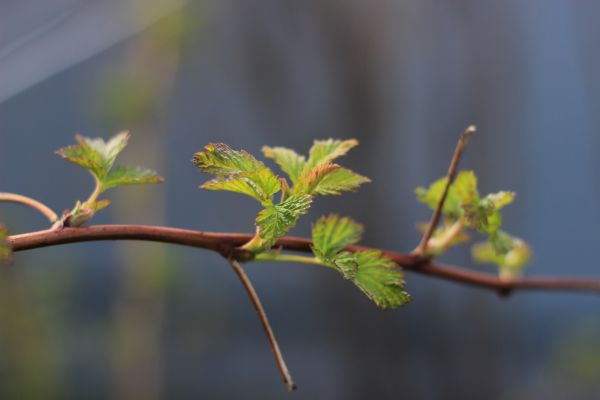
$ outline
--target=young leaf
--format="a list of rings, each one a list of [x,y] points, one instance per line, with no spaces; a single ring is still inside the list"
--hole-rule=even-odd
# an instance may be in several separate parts
[[[273,195],[281,190],[281,181],[268,167],[263,167],[257,170],[233,174],[226,177],[220,176],[212,180],[206,182],[200,187],[210,190],[223,190],[241,193],[252,197],[264,204],[273,203]]]
[[[479,200],[479,195],[477,189],[477,179],[473,171],[461,171],[457,176],[455,180],[450,187],[444,204],[443,211],[448,217],[458,218],[463,215],[463,207]],[[430,185],[428,189],[422,187],[416,188],[417,199],[431,208],[435,209],[440,200],[448,178],[442,178]]]
[[[297,154],[295,151],[284,147],[272,147],[264,146],[262,149],[263,153],[266,157],[274,159],[284,172],[289,176],[292,183],[296,184],[301,173],[306,163],[305,157]]]
[[[324,164],[329,163],[335,159],[346,154],[349,150],[358,145],[358,141],[354,139],[346,140],[339,140],[330,139],[326,140],[316,140],[310,150],[307,165],[309,171],[315,167]]]
[[[317,182],[311,193],[314,195],[338,195],[345,191],[354,191],[362,184],[370,182],[370,179],[345,168],[338,168],[331,171]]]
[[[504,279],[510,279],[518,277],[522,269],[529,261],[531,257],[531,251],[529,247],[523,240],[513,237],[503,231],[499,231],[489,237],[488,241],[476,244],[472,248],[472,256],[474,260],[479,263],[487,263],[496,264],[499,269],[500,277]]]
[[[341,251],[345,248],[356,243],[360,240],[363,230],[362,225],[347,217],[342,217],[334,214],[322,217],[314,224],[312,229],[313,251],[318,257],[324,261],[331,261]]]
[[[8,236],[8,232],[6,228],[2,225],[0,223],[0,263],[3,262],[10,260],[12,253],[12,249],[8,243],[7,240]]]
[[[286,234],[296,223],[299,217],[306,213],[312,201],[311,196],[304,194],[292,195],[279,204],[273,205],[269,205],[259,213],[256,222],[258,228],[258,232],[264,248],[271,247],[278,239]]]
[[[123,132],[106,141],[100,138],[92,139],[77,135],[75,140],[79,143],[58,150],[57,154],[70,161],[87,169],[95,177],[96,187],[91,196],[84,202],[78,202],[71,212],[66,222],[71,226],[79,226],[88,221],[95,213],[110,203],[104,200],[98,200],[99,195],[111,188],[122,185],[154,183],[160,183],[163,179],[153,171],[139,168],[118,167],[113,169],[116,159],[128,143],[130,136],[128,132]]]
[[[161,183],[163,180],[157,173],[151,170],[139,168],[129,168],[120,166],[112,170],[111,170],[105,180],[102,181],[102,191],[104,191],[117,186],[137,184],[150,184]]]
[[[382,252],[375,250],[370,250],[366,251],[360,251],[353,254],[348,252],[342,252],[333,260],[333,264],[342,274],[345,278],[350,280],[370,299],[379,307],[383,309],[396,308],[405,304],[411,300],[411,296],[403,290],[405,283],[402,271],[394,262],[383,256]]]
[[[241,150],[240,151],[231,149],[228,145],[221,143],[211,143],[205,146],[205,151],[196,153],[193,160],[194,164],[204,173],[220,176],[227,176],[243,172],[255,171],[265,167],[263,163],[257,160],[250,154],[245,151]]]

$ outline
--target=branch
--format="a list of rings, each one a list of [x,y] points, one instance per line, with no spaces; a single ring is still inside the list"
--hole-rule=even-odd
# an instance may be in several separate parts
[[[266,335],[269,341],[270,346],[275,358],[275,360],[289,391],[292,391],[296,389],[296,385],[294,384],[280,349],[265,311],[259,298],[249,278],[246,274],[241,264],[236,260],[232,258],[228,258],[228,261],[243,285],[258,315]]]
[[[34,199],[19,194],[0,192],[0,202],[10,202],[24,205],[29,207],[39,212],[45,216],[50,222],[50,223],[54,223],[58,221],[58,216],[54,211],[44,204]]]
[[[432,235],[440,220],[444,204],[451,186],[456,176],[458,165],[463,153],[468,139],[476,130],[475,126],[472,125],[467,128],[458,141],[450,164],[447,172],[446,183],[440,199],[428,225],[427,229],[418,247],[416,252],[421,255],[426,255],[427,247]]]
[[[8,242],[15,252],[77,242],[112,240],[141,240],[176,244],[206,249],[218,252],[227,258],[232,256],[241,261],[251,259],[251,254],[238,248],[252,238],[253,234],[229,233],[213,233],[165,227],[132,225],[105,225],[42,231],[10,236]],[[435,263],[419,255],[388,251],[383,251],[384,255],[392,260],[406,270],[430,276],[496,291],[501,294],[508,294],[515,290],[538,290],[591,292],[600,293],[600,278],[542,277],[523,278],[510,280],[500,280],[496,275],[473,271],[467,269]],[[311,253],[311,240],[289,236],[280,239],[276,245],[288,250]],[[348,247],[348,251],[368,250],[369,248],[361,246]]]

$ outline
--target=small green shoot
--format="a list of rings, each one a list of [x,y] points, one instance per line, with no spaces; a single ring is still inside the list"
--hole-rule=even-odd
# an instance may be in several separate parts
[[[428,244],[427,249],[428,254],[438,256],[454,245],[465,241],[469,238],[463,229],[468,228],[488,236],[485,243],[475,245],[472,252],[475,262],[481,262],[492,263],[498,266],[500,276],[506,279],[517,277],[530,258],[532,252],[523,240],[515,238],[500,230],[503,221],[501,211],[506,206],[512,203],[516,197],[514,192],[501,191],[481,197],[477,189],[478,183],[474,171],[461,171],[449,188],[447,197],[442,209],[444,220],[443,226],[437,229]],[[416,189],[417,199],[434,210],[440,200],[447,178],[443,178],[431,184],[428,188],[420,187]]]
[[[120,166],[113,168],[115,162],[118,156],[128,144],[131,135],[127,132],[122,132],[113,137],[107,142],[100,138],[91,139],[76,134],[77,144],[66,147],[57,151],[58,155],[88,170],[94,178],[95,184],[94,190],[85,202],[77,201],[75,207],[65,215],[65,225],[76,227],[80,226],[92,218],[96,213],[110,204],[109,199],[98,200],[99,196],[107,190],[122,185],[159,183],[164,180],[156,172],[146,169],[124,167]]]

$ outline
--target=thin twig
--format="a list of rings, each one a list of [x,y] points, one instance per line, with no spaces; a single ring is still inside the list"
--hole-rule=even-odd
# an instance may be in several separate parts
[[[9,202],[21,204],[27,206],[36,210],[45,216],[51,223],[55,223],[58,219],[57,215],[54,211],[44,204],[34,199],[22,195],[11,193],[0,192],[0,202]]]
[[[259,298],[249,278],[246,274],[241,264],[233,258],[228,258],[228,261],[243,285],[258,315],[266,335],[269,341],[271,349],[274,355],[276,363],[286,384],[289,391],[295,390],[296,386],[293,381],[280,349],[265,311]]]
[[[444,204],[448,195],[449,189],[455,178],[459,162],[461,158],[468,139],[476,130],[475,126],[472,125],[467,128],[458,141],[450,164],[447,172],[446,183],[442,195],[432,216],[426,231],[416,251],[419,255],[426,255],[428,243],[432,235],[440,220]]]
[[[17,252],[71,243],[94,241],[117,240],[138,240],[168,243],[207,249],[223,254],[230,254],[253,237],[253,234],[233,233],[215,233],[156,226],[130,225],[103,225],[74,228],[66,228],[58,230],[47,230],[10,236],[7,240],[13,251]],[[468,269],[436,263],[426,259],[417,254],[409,254],[359,246],[347,247],[347,251],[372,250],[383,250],[383,255],[397,263],[404,269],[425,275],[504,293],[519,289],[534,290],[590,292],[600,294],[600,278],[588,277],[575,278],[567,276],[518,278],[506,281],[499,279],[495,274],[473,271]],[[289,236],[279,239],[275,246],[287,250],[311,253],[312,240]]]

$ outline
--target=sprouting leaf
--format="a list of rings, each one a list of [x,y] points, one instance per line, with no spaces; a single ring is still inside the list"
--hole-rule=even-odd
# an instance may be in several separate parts
[[[10,260],[12,253],[12,249],[7,240],[8,236],[8,231],[4,226],[0,224],[0,263],[3,262]]]
[[[495,193],[489,194],[482,200],[487,200],[491,202],[497,210],[501,209],[505,206],[510,204],[513,202],[516,195],[514,192],[502,191]]]
[[[463,215],[463,207],[479,200],[479,196],[477,188],[477,179],[473,171],[461,171],[457,176],[455,180],[450,187],[443,208],[443,213],[451,217],[458,218]],[[417,199],[431,208],[435,209],[440,200],[448,178],[442,178],[430,185],[428,189],[422,187],[416,188]]]
[[[512,203],[515,196],[514,192],[501,191],[496,193],[490,194],[479,200],[474,201],[464,206],[465,216],[468,226],[481,232],[491,235],[495,233],[502,225],[502,216],[499,210],[505,206]]]
[[[502,231],[498,231],[486,241],[481,243],[475,244],[472,248],[472,256],[474,260],[479,263],[489,263],[497,265],[499,269],[500,277],[504,279],[510,279],[518,277],[522,269],[529,261],[531,257],[531,251],[529,247],[523,240],[513,237]]]
[[[338,195],[345,191],[354,191],[362,184],[370,182],[370,179],[345,168],[338,168],[332,170],[318,181],[311,193],[314,195]]]
[[[322,217],[314,224],[312,229],[313,251],[319,258],[325,261],[330,261],[342,250],[347,247],[356,243],[360,240],[363,230],[362,225],[347,217],[342,217],[334,214]]]
[[[354,253],[344,252],[339,253],[333,261],[333,265],[340,271],[345,278],[350,280],[370,299],[379,307],[383,309],[396,308],[405,304],[411,300],[411,296],[403,290],[405,283],[403,274],[399,267],[391,260],[383,256],[383,252],[376,250],[367,250]]]
[[[228,145],[221,143],[212,143],[205,146],[205,151],[196,153],[193,160],[194,164],[204,173],[220,176],[226,176],[243,172],[255,171],[264,167],[263,163],[255,159],[252,155],[245,151],[241,150],[233,150]]]
[[[57,154],[64,158],[89,170],[98,180],[102,180],[107,176],[117,157],[126,146],[131,135],[127,132],[123,132],[116,135],[107,142],[100,138],[91,139],[80,135],[76,135],[77,145],[68,146],[57,151]]]
[[[278,239],[286,234],[296,223],[300,216],[306,213],[312,201],[311,196],[304,194],[292,195],[282,202],[274,205],[269,205],[259,212],[256,222],[258,228],[258,232],[263,245],[266,248],[271,247]]]
[[[293,150],[283,147],[271,147],[265,146],[261,149],[266,157],[274,159],[284,172],[289,176],[292,183],[296,184],[301,173],[306,163],[305,157],[298,154]]]
[[[349,150],[358,145],[358,141],[354,139],[346,140],[341,140],[329,139],[327,140],[316,140],[310,150],[307,165],[308,171],[311,171],[316,166],[328,163],[346,154]]]
[[[102,190],[104,191],[110,188],[123,185],[142,184],[149,184],[160,183],[164,180],[157,173],[149,169],[135,168],[130,168],[120,166],[112,170],[111,170],[105,180],[102,181]]]
[[[205,151],[196,153],[194,157],[194,163],[202,172],[216,175],[216,178],[205,183],[200,187],[210,190],[223,190],[241,193],[254,198],[264,204],[272,204],[273,195],[281,189],[280,179],[267,167],[261,162],[257,160],[250,154],[242,150],[234,150],[222,143],[205,145]]]
[[[118,167],[113,169],[116,159],[128,143],[130,136],[128,132],[123,132],[116,135],[107,141],[100,138],[90,139],[77,134],[76,139],[78,144],[59,149],[56,153],[69,161],[86,168],[94,177],[97,186],[91,196],[84,202],[79,201],[71,211],[67,221],[70,226],[79,226],[91,219],[97,211],[107,206],[110,202],[103,200],[98,200],[98,196],[108,189],[122,185],[159,183],[164,180],[153,171],[140,168]]]
[[[236,173],[226,177],[220,176],[212,180],[206,182],[200,187],[210,190],[223,190],[241,193],[247,195],[256,199],[262,203],[272,203],[273,199],[273,195],[279,191],[281,187],[281,181],[267,166],[253,171]]]

